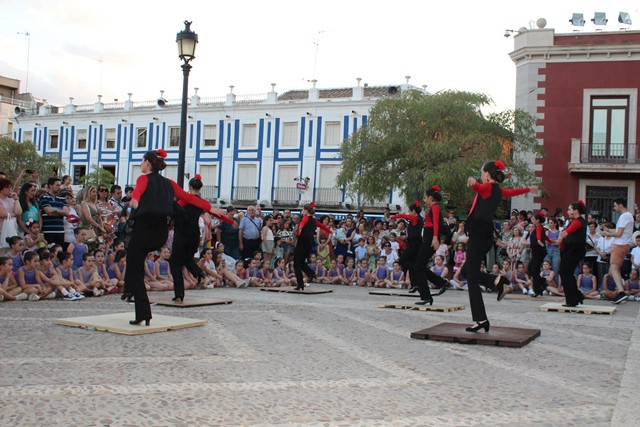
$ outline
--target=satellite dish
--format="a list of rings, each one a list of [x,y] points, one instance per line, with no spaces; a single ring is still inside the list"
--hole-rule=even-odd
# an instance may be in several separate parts
[[[539,18],[536,22],[537,27],[540,29],[542,29],[546,27],[547,23],[546,19],[544,18]]]

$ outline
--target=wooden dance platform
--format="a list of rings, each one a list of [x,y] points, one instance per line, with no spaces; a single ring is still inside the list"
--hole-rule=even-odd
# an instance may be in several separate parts
[[[616,306],[607,306],[585,305],[583,304],[576,307],[563,307],[561,303],[554,302],[550,302],[540,306],[540,311],[545,311],[568,312],[573,313],[596,314],[606,314],[610,315],[614,314],[616,310]]]
[[[491,325],[490,330],[487,334],[482,330],[479,332],[468,332],[464,329],[473,323],[440,323],[438,325],[411,333],[411,338],[427,340],[441,341],[464,344],[471,344],[510,347],[520,348],[524,346],[540,335],[541,331],[538,329],[532,329],[501,327]]]
[[[149,326],[143,326],[144,322],[139,325],[130,325],[129,323],[136,315],[131,312],[104,315],[55,319],[54,323],[59,325],[77,327],[128,335],[137,335],[154,333],[206,325],[207,320],[183,318],[179,317],[154,314]]]
[[[334,291],[330,289],[311,288],[307,287],[303,290],[295,290],[295,287],[291,286],[287,286],[283,287],[276,287],[260,288],[261,291],[277,292],[286,293],[310,294],[319,294],[330,293]]]
[[[396,296],[411,297],[418,297],[420,296],[418,292],[413,293],[409,293],[408,290],[402,291],[404,290],[399,290],[387,289],[389,290],[370,291],[369,294],[372,295]]]
[[[465,305],[438,304],[430,305],[412,305],[400,303],[392,304],[379,303],[377,308],[391,308],[409,310],[429,311],[446,312],[461,310],[465,309]]]
[[[192,293],[188,293],[185,297],[185,301],[172,301],[173,294],[149,295],[150,302],[159,305],[177,307],[194,307],[210,305],[230,304],[233,300],[223,299],[216,299],[198,295],[193,295]]]

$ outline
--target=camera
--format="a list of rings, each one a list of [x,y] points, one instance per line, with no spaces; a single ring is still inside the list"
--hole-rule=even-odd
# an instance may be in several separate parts
[[[27,174],[31,174],[35,171],[31,169],[30,169],[26,169],[25,172]]]

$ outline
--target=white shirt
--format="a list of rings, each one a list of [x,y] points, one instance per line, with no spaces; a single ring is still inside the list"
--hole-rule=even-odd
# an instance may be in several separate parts
[[[616,230],[622,228],[623,228],[623,232],[621,236],[614,238],[613,244],[618,245],[629,245],[633,234],[633,230],[634,220],[633,215],[627,211],[622,214],[619,218],[616,225]]]
[[[632,263],[635,265],[640,265],[640,247],[636,247],[632,249],[631,254]]]

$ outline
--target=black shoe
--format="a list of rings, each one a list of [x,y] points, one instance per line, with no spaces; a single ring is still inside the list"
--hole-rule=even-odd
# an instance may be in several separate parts
[[[497,296],[497,301],[501,301],[504,297],[506,294],[506,287],[509,283],[508,279],[506,279],[506,277],[500,275],[496,277],[494,283],[496,287],[498,295]]]
[[[577,306],[579,303],[574,304],[576,305],[572,304],[562,304],[562,307],[577,307]]]
[[[129,293],[123,293],[121,296],[121,300],[124,300],[129,303],[129,302],[133,302],[133,295]]]
[[[183,302],[184,300],[184,296],[177,296],[173,298],[172,297],[172,301],[179,302]]]
[[[141,320],[135,319],[137,320],[132,320],[128,322],[132,325],[138,325],[144,320],[145,324],[145,326],[149,326],[150,324],[150,319],[140,319]]]
[[[415,302],[416,305],[425,305],[430,304],[428,305],[433,305],[433,298],[429,298],[431,299],[424,299],[420,301]]]
[[[195,275],[195,276],[197,280],[196,286],[199,290],[202,281],[206,278],[206,273],[202,270],[201,269],[197,275]]]
[[[618,304],[623,303],[627,301],[627,295],[624,291],[620,291],[622,292],[619,292],[613,301],[614,304]]]
[[[489,332],[490,326],[489,320],[485,320],[480,322],[476,322],[476,325],[472,327],[467,327],[465,330],[468,332],[477,332],[481,329],[485,329],[485,332]]]
[[[448,283],[446,282],[444,283],[443,283],[441,287],[437,288],[439,289],[438,293],[434,294],[438,296],[443,294],[447,289],[448,287]]]
[[[412,286],[409,290],[408,292],[410,293],[414,293],[418,291],[418,287],[416,286]]]

